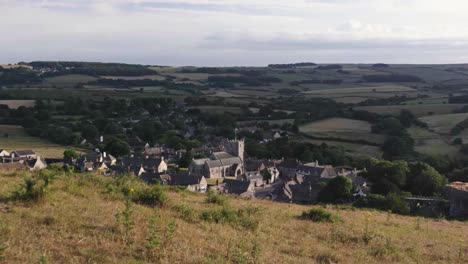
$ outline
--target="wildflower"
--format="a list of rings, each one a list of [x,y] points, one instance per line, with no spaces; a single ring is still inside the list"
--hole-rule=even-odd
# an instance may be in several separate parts
[[[129,191],[131,192],[129,193],[134,193],[135,190],[132,188],[131,187]]]

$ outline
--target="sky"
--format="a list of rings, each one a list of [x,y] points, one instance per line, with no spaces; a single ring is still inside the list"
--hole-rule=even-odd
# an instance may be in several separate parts
[[[261,66],[273,63],[311,62],[322,63],[412,63],[416,64],[439,63],[468,63],[468,1],[463,0],[211,0],[0,0],[0,63],[40,60],[62,60],[116,62],[178,66]]]

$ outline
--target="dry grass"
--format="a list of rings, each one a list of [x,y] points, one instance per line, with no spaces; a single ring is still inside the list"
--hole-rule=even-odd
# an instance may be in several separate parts
[[[203,210],[221,208],[221,206],[205,203],[205,195],[167,190],[171,204],[159,211],[163,231],[172,218],[177,222],[172,245],[161,250],[161,263],[364,263],[432,263],[436,262],[451,263],[466,263],[468,259],[468,248],[459,241],[460,235],[468,233],[468,223],[424,219],[420,221],[420,229],[416,228],[416,218],[392,215],[389,220],[386,213],[373,212],[370,223],[370,232],[377,237],[368,244],[363,242],[365,216],[364,211],[347,208],[328,207],[329,211],[343,220],[336,223],[317,223],[301,220],[297,217],[313,206],[306,206],[229,198],[228,202],[235,209],[259,206],[260,212],[254,215],[260,226],[255,230],[244,229],[237,226],[201,221],[198,216]],[[92,175],[69,175],[59,177],[48,190],[46,200],[38,204],[28,204],[13,202],[0,202],[0,243],[6,246],[4,263],[37,263],[42,255],[51,263],[155,263],[144,255],[149,220],[157,210],[146,206],[134,205],[132,219],[135,223],[131,246],[125,246],[114,216],[123,206],[123,201],[105,192],[105,186],[110,179]],[[0,174],[0,196],[19,183],[18,177]],[[181,205],[191,209],[192,217],[181,214]],[[459,249],[462,245],[462,259],[458,259]]]

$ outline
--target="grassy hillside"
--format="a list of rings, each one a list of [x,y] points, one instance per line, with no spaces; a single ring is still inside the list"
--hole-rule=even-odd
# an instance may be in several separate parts
[[[0,255],[4,263],[36,263],[42,260],[51,263],[374,263],[466,263],[468,259],[468,249],[461,239],[468,233],[468,223],[400,216],[374,211],[368,212],[347,207],[328,206],[326,210],[332,214],[332,222],[316,222],[300,219],[300,215],[306,210],[319,207],[279,203],[257,200],[248,200],[232,197],[211,196],[209,203],[206,195],[193,193],[175,188],[149,187],[137,181],[119,181],[94,175],[53,173],[47,171],[34,175],[38,181],[30,192],[18,187],[23,183],[22,175],[15,173],[0,172]],[[164,200],[162,208],[154,206]],[[45,181],[50,182],[44,189]]]

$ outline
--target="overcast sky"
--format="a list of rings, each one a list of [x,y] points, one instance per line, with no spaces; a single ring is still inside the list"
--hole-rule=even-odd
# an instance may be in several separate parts
[[[208,66],[239,65],[265,65],[270,63],[309,62],[322,62],[451,63],[468,62],[468,1],[462,0],[159,0],[0,0],[0,63],[39,60],[69,60],[135,63],[159,65],[204,65]]]

